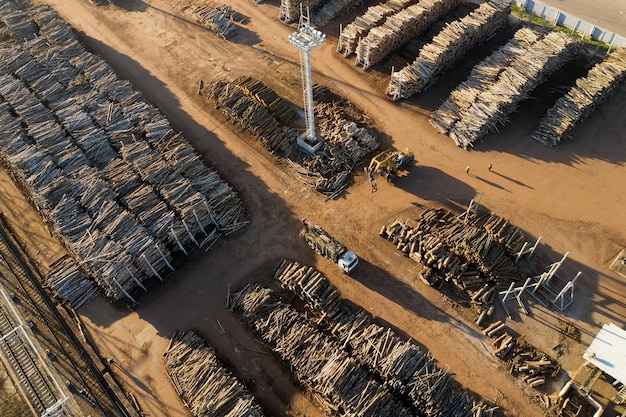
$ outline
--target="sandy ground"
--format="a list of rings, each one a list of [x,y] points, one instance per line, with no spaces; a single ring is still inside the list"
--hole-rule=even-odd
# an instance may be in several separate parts
[[[251,212],[251,226],[220,242],[208,253],[198,252],[164,284],[144,296],[134,311],[117,308],[100,298],[79,311],[104,356],[116,358],[120,378],[150,416],[188,416],[166,377],[161,356],[174,329],[195,329],[216,347],[222,359],[236,370],[271,415],[322,416],[291,380],[286,365],[277,362],[224,304],[227,293],[253,280],[269,281],[276,261],[285,257],[315,266],[326,274],[344,295],[429,349],[442,366],[448,366],[462,385],[489,401],[497,401],[508,415],[539,416],[544,413],[532,403],[521,382],[514,381],[491,353],[491,348],[466,315],[438,292],[415,279],[415,264],[377,236],[381,224],[416,216],[422,206],[441,206],[459,209],[481,193],[484,206],[522,228],[530,241],[543,237],[534,260],[545,266],[570,253],[561,271],[571,278],[579,269],[583,273],[576,286],[576,303],[562,313],[528,301],[531,316],[517,315],[506,323],[548,354],[560,342],[564,348],[559,361],[571,373],[580,365],[582,353],[603,323],[625,324],[625,280],[607,267],[626,242],[626,224],[624,195],[626,148],[622,144],[626,130],[626,95],[623,89],[576,130],[576,138],[552,150],[529,138],[546,104],[556,99],[555,91],[544,89],[511,116],[511,123],[485,139],[471,153],[457,148],[451,140],[434,132],[426,117],[466,75],[469,68],[481,58],[477,54],[447,73],[434,88],[404,103],[390,103],[381,93],[386,83],[386,74],[373,70],[365,74],[334,53],[339,23],[329,24],[327,43],[314,53],[314,79],[340,92],[363,109],[390,138],[382,146],[411,147],[418,159],[409,176],[392,184],[380,183],[378,192],[371,194],[366,178],[357,174],[354,185],[339,200],[327,201],[309,190],[251,139],[239,133],[196,94],[199,79],[251,73],[299,104],[299,71],[297,51],[286,40],[293,29],[277,21],[277,1],[261,4],[240,0],[229,3],[248,20],[233,43],[222,40],[189,20],[176,1],[118,1],[119,6],[97,7],[83,0],[36,0],[52,5],[76,28],[89,46],[162,110],[208,160],[242,194]],[[315,256],[298,237],[299,219],[304,217],[324,226],[358,254],[363,262],[350,278],[341,274],[330,262]],[[582,331],[581,343],[564,340],[557,331],[559,320],[571,322]],[[37,226],[21,224],[25,232]],[[469,164],[472,176],[464,173]]]

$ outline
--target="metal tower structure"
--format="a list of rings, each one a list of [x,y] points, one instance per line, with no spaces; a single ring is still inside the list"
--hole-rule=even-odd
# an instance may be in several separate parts
[[[317,137],[315,128],[311,71],[311,65],[310,52],[321,45],[325,39],[325,34],[318,30],[310,26],[308,12],[306,17],[301,13],[299,29],[289,36],[290,43],[300,50],[300,56],[301,72],[304,101],[304,109],[306,124],[306,132],[297,139],[298,146],[313,154],[322,147],[322,139]]]

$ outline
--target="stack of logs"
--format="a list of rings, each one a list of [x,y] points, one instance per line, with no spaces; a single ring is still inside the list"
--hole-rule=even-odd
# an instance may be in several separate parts
[[[510,0],[492,0],[487,3],[483,3],[474,11],[464,18],[451,22],[438,34],[433,38],[432,42],[423,47],[413,63],[406,66],[401,70],[393,73],[385,94],[394,101],[403,98],[407,98],[414,94],[422,91],[435,80],[437,76],[452,66],[478,44],[489,37],[496,31],[505,24],[510,11]]]
[[[346,114],[343,101],[328,92],[324,87],[316,86],[314,90],[315,109],[320,135],[324,140],[322,148],[314,155],[300,151],[294,140],[300,132],[289,126],[296,118],[297,114],[290,103],[280,97],[264,83],[249,77],[241,77],[231,82],[217,80],[200,83],[200,94],[204,96],[229,117],[232,122],[240,126],[258,140],[272,153],[285,158],[285,162],[295,169],[302,181],[324,195],[333,195],[345,190],[348,177],[355,165],[362,161],[364,156],[378,147],[379,143],[364,124]],[[333,98],[327,102],[318,98],[330,94]]]
[[[231,20],[231,17],[233,12],[231,7],[227,5],[217,7],[205,6],[198,6],[193,9],[192,14],[200,24],[201,23],[213,32],[224,39],[228,39],[237,34],[237,28]]]
[[[354,53],[359,41],[367,36],[371,29],[381,25],[387,17],[392,15],[418,2],[420,0],[387,0],[389,1],[372,6],[371,5],[363,15],[356,17],[354,21],[345,26],[341,32],[338,41],[337,52],[347,57]]]
[[[575,86],[570,89],[567,94],[560,98],[542,119],[539,126],[531,137],[551,147],[556,146],[561,140],[572,136],[572,132],[577,124],[588,116],[599,104],[608,99],[617,89],[620,84],[626,77],[626,48],[617,48],[603,61],[597,64],[588,72],[587,76],[578,79]]]
[[[496,130],[497,123],[504,124],[508,119],[508,115],[516,108],[518,103],[525,99],[536,87],[561,68],[574,57],[581,46],[580,42],[561,32],[556,31],[550,33],[530,46],[528,53],[523,53],[511,62],[509,66],[499,73],[495,82],[486,90],[480,92],[467,110],[458,112],[457,120],[449,129],[447,133],[455,142],[459,146],[465,149],[484,135]]]
[[[430,123],[440,132],[446,134],[455,123],[459,121],[461,115],[469,109],[472,104],[476,101],[479,94],[489,89],[497,80],[500,73],[516,59],[528,52],[532,45],[540,39],[542,35],[528,28],[522,28],[516,32],[512,39],[478,64],[473,68],[468,79],[460,84],[439,107],[431,114]]]
[[[258,332],[265,343],[284,360],[288,362],[297,380],[318,395],[329,409],[346,416],[378,417],[383,416],[411,417],[415,415],[387,388],[368,373],[366,368],[361,365],[343,349],[340,341],[324,333],[303,314],[286,304],[269,289],[258,284],[251,284],[230,297],[230,308],[241,312],[249,324]]]
[[[71,308],[75,310],[87,303],[97,296],[99,292],[98,288],[92,280],[88,279],[75,262],[66,256],[64,256],[50,265],[50,270],[46,278],[44,286],[52,291],[55,298],[60,302],[66,301]]]
[[[421,214],[416,226],[411,226],[406,222],[395,221],[390,225],[381,227],[380,236],[392,241],[401,252],[427,267],[421,276],[432,285],[442,284],[438,276],[443,275],[446,280],[452,280],[464,289],[470,289],[487,281],[500,289],[512,283],[519,281],[521,277],[513,259],[501,242],[517,242],[522,233],[515,227],[511,226],[505,221],[493,216],[488,222],[482,218],[475,217],[477,224],[488,225],[489,233],[486,229],[465,222],[452,213],[444,209],[428,209]]]
[[[7,64],[0,78],[0,123],[4,128],[0,133],[0,161],[20,186],[90,279],[95,280],[107,296],[116,300],[125,297],[135,302],[132,294],[146,289],[146,280],[161,279],[173,270],[171,264],[175,253],[187,253],[187,249],[212,241],[247,224],[247,214],[239,197],[202,159],[181,134],[175,134],[165,117],[125,80],[121,80],[105,62],[82,47],[67,24],[48,6],[32,6],[22,11],[21,23],[6,22],[11,10],[3,10],[0,21],[12,36],[0,39],[0,59]],[[83,295],[92,293],[92,287],[73,267],[61,269],[49,282],[60,296],[68,295],[71,303],[82,303]],[[13,3],[5,3],[3,7],[11,9]]]
[[[263,413],[253,396],[249,394],[241,382],[227,370],[223,363],[218,359],[214,348],[210,346],[199,336],[193,332],[176,331],[163,355],[167,373],[178,394],[194,416],[231,417],[264,417]]]
[[[394,50],[416,37],[422,34],[434,23],[459,4],[460,0],[420,0],[419,2],[390,15],[384,19],[376,19],[383,23],[376,25],[373,20],[362,34],[366,35],[358,41],[355,64],[366,69],[381,61]]]
[[[280,261],[274,274],[282,287],[293,292],[306,303],[307,308],[317,317],[316,322],[335,337],[337,341],[341,341],[362,365],[383,381],[396,396],[410,406],[415,415],[441,416],[445,415],[466,416],[492,416],[495,408],[490,407],[482,401],[475,401],[456,384],[449,372],[438,367],[430,355],[412,342],[402,340],[391,328],[378,325],[365,310],[352,304],[341,298],[337,290],[320,272],[296,262]]]

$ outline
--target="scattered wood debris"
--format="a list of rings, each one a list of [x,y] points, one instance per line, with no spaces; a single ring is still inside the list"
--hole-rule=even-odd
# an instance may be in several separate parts
[[[575,126],[584,119],[594,110],[596,106],[608,99],[616,90],[626,77],[626,49],[620,47],[615,50],[604,60],[593,67],[586,76],[576,80],[576,85],[569,90],[566,95],[560,98],[542,119],[539,126],[531,137],[551,147],[556,146],[561,140],[572,137]]]
[[[209,345],[199,336],[191,331],[176,331],[163,355],[167,373],[176,391],[194,416],[231,417],[264,417],[262,411],[254,398],[237,378],[231,374],[217,357],[215,349]]]
[[[352,304],[341,298],[337,290],[320,272],[296,262],[282,260],[277,267],[274,275],[283,288],[290,290],[307,303],[307,307],[318,317],[315,321],[350,348],[349,352],[365,367],[369,369],[389,387],[391,391],[410,406],[415,415],[448,415],[453,412],[459,416],[492,416],[497,407],[490,407],[482,401],[477,401],[466,394],[454,380],[449,372],[437,366],[430,354],[411,342],[402,340],[391,328],[381,326],[373,322],[372,317],[363,309]]]
[[[126,298],[135,303],[136,295],[147,289],[147,282],[154,278],[161,280],[173,270],[172,263],[175,255],[209,243],[246,225],[247,213],[238,195],[209,167],[181,134],[176,134],[165,117],[125,80],[121,80],[106,63],[83,48],[68,25],[49,6],[41,5],[18,11],[3,10],[0,17],[11,36],[0,38],[0,59],[8,64],[0,76],[0,123],[4,128],[0,133],[0,162],[20,185],[53,232],[63,242],[82,271],[102,289],[105,295],[115,300]],[[82,303],[92,291],[92,286],[73,267],[60,269],[49,283],[72,303]]]
[[[385,94],[394,101],[403,98],[407,98],[414,94],[422,91],[435,81],[437,76],[452,66],[480,42],[486,39],[503,26],[510,12],[510,0],[493,0],[482,4],[467,16],[449,23],[433,38],[432,42],[423,47],[413,63],[409,64],[399,71],[393,73]]]

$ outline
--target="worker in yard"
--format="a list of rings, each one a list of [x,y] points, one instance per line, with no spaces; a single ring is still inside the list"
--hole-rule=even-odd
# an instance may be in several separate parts
[[[466,174],[470,175],[469,174],[470,170],[470,166],[467,166],[465,169]]]
[[[492,169],[492,165],[491,162],[488,166],[488,171],[490,171],[490,173]]]

